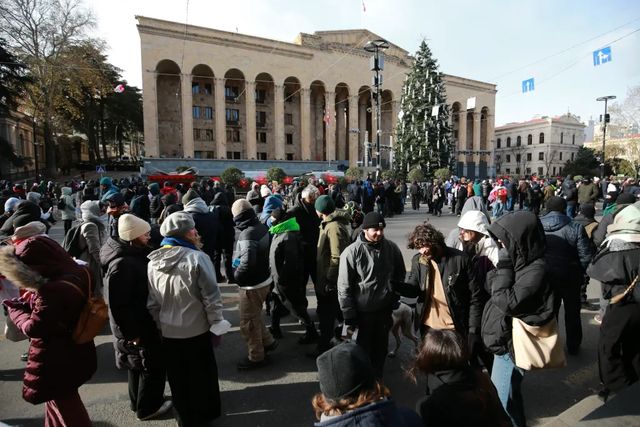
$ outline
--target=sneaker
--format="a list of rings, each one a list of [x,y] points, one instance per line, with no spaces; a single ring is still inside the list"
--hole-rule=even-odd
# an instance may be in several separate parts
[[[602,315],[601,313],[597,313],[593,318],[596,323],[600,325],[602,324]]]
[[[585,301],[581,303],[581,307],[586,310],[593,311],[599,310],[599,305],[594,304],[587,301]]]
[[[602,401],[604,403],[606,403],[608,399],[614,395],[608,388],[602,388],[597,394],[598,399]]]
[[[265,358],[259,361],[253,361],[247,358],[241,361],[237,364],[237,369],[240,370],[249,370],[261,368],[267,364],[267,359],[265,356]]]
[[[218,282],[216,283],[225,283],[227,280],[225,276],[222,276],[218,277],[216,281]]]
[[[20,357],[20,360],[24,362],[28,361],[28,352],[23,353]]]
[[[173,404],[172,405],[172,400],[165,400],[161,406],[153,413],[144,417],[138,417],[136,418],[140,421],[150,420],[163,415],[167,413],[172,408]]]
[[[264,347],[265,354],[273,351],[277,349],[279,345],[278,341],[277,340],[273,340],[275,341],[269,345]]]
[[[309,329],[303,336],[298,339],[298,344],[302,345],[311,344],[317,342],[317,341],[319,337],[316,330],[314,329]]]

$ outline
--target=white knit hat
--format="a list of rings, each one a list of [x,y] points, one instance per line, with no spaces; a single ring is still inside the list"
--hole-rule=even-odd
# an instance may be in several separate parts
[[[150,231],[150,225],[145,221],[131,214],[123,214],[118,220],[118,234],[121,240],[130,242]]]
[[[271,195],[272,195],[272,193],[268,186],[263,184],[260,189],[260,193],[263,198],[265,198]]]

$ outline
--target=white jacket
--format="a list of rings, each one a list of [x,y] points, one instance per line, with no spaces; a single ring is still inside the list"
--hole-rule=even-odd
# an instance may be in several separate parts
[[[485,236],[477,243],[478,247],[478,255],[483,256],[487,256],[494,266],[496,266],[498,261],[498,253],[499,249],[497,245],[490,236],[487,230],[489,225],[490,225],[485,214],[478,210],[470,210],[462,215],[457,225],[461,228],[474,231],[482,234]],[[462,242],[458,239],[455,248],[462,250]]]
[[[153,318],[161,331],[163,337],[172,338],[189,338],[203,334],[208,330],[217,335],[223,335],[229,328],[230,324],[224,319],[221,294],[217,284],[214,267],[209,257],[204,252],[180,246],[159,248],[148,255],[150,261],[148,265],[149,291],[147,306]]]

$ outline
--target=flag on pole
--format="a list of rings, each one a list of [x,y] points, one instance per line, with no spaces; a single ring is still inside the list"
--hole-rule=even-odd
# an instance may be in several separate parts
[[[119,84],[114,88],[114,92],[119,93],[123,93],[125,90],[125,86],[123,84]]]
[[[362,4],[363,12],[366,12],[366,6],[364,0],[362,0]]]

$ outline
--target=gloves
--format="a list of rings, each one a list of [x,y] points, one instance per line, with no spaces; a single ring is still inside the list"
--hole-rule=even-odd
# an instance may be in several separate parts
[[[513,268],[513,264],[509,254],[506,248],[501,248],[498,252],[498,262],[496,267],[499,269],[504,268]]]
[[[11,299],[6,299],[1,303],[8,308],[12,309],[16,309],[25,311],[29,311],[29,304],[26,302],[19,298],[15,298]]]

